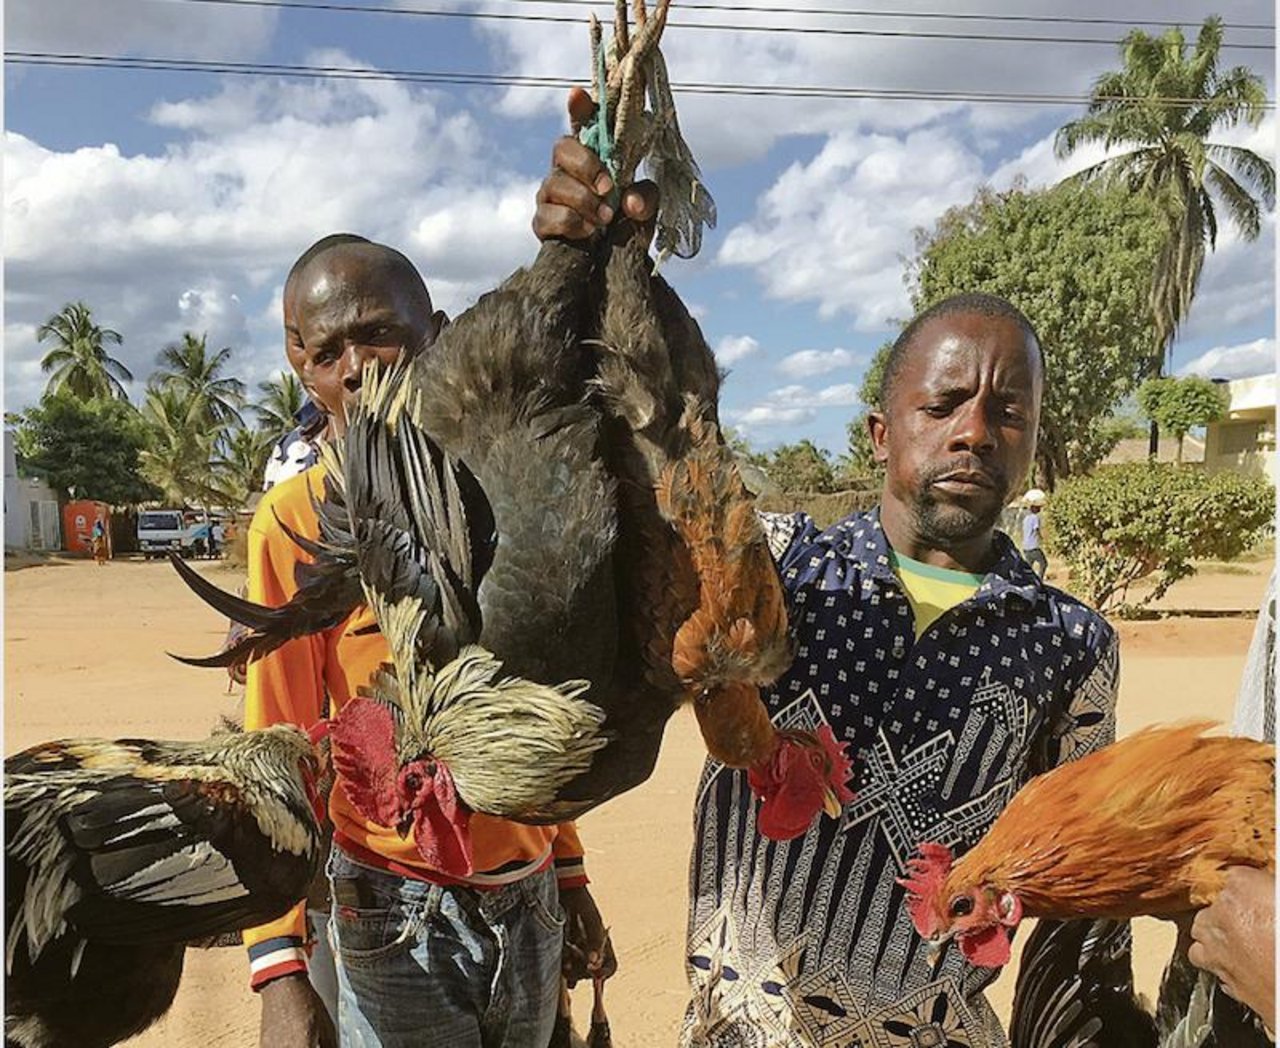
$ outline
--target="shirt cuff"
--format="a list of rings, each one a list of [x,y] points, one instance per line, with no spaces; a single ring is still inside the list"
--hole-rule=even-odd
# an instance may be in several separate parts
[[[583,887],[590,883],[586,873],[583,856],[573,856],[575,857],[557,858],[554,864],[558,888],[565,889]]]
[[[251,977],[250,986],[256,993],[268,983],[282,976],[307,972],[307,955],[303,939],[292,936],[282,936],[257,942],[249,948]]]

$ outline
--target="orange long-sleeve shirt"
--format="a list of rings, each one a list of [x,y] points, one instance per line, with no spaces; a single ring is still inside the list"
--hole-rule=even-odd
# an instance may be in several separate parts
[[[244,715],[246,731],[285,721],[307,728],[323,717],[326,690],[336,713],[389,655],[384,638],[377,631],[361,635],[357,631],[376,624],[371,612],[362,606],[340,626],[326,632],[292,640],[249,666]],[[268,606],[281,606],[295,594],[294,565],[310,559],[276,521],[304,537],[319,538],[319,525],[310,495],[323,496],[324,466],[317,466],[272,488],[262,499],[248,531],[249,600]],[[572,822],[550,827],[528,826],[477,814],[470,821],[476,875],[464,882],[480,888],[500,886],[543,868],[554,859],[561,888],[586,884],[581,845]],[[429,881],[455,884],[459,881],[432,870],[418,852],[412,836],[403,841],[395,830],[369,822],[351,805],[339,779],[331,793],[329,809],[337,841],[363,862]],[[305,969],[305,914],[302,902],[281,919],[243,933],[250,954],[252,983],[256,988],[281,975]]]

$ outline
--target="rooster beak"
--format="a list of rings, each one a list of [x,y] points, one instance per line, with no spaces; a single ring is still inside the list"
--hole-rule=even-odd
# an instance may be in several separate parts
[[[406,839],[413,827],[414,815],[412,810],[403,813],[396,825],[396,831],[398,835],[402,840]]]
[[[944,956],[945,951],[941,945],[935,947],[931,947],[929,955],[929,963],[932,976],[936,976]]]
[[[842,811],[842,805],[834,790],[829,787],[824,789],[823,800],[823,809],[826,814],[834,819],[838,819],[841,815]]]
[[[932,971],[935,975],[945,955],[945,947],[954,937],[954,931],[936,937],[928,941],[928,962]]]

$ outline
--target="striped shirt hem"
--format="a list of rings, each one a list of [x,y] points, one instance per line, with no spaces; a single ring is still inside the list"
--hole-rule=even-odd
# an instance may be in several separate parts
[[[291,936],[279,936],[257,943],[249,948],[251,990],[258,991],[269,982],[282,976],[307,972],[307,956],[303,941],[299,938]]]
[[[585,865],[583,857],[557,858],[555,864],[555,872],[558,885],[561,889],[582,887],[588,884],[589,880],[586,874]]]

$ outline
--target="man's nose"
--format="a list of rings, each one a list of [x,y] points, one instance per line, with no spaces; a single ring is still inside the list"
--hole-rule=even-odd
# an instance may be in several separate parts
[[[995,445],[995,428],[989,414],[988,406],[980,396],[966,402],[955,414],[955,426],[952,433],[951,445],[954,450],[967,450],[977,453],[992,450]]]
[[[373,358],[373,350],[368,347],[349,342],[345,344],[342,358],[343,376],[343,383],[346,388],[353,391],[360,388],[363,370],[366,363]]]

